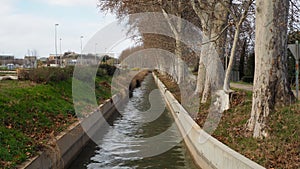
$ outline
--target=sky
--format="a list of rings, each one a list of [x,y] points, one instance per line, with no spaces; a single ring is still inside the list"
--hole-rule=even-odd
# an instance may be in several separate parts
[[[0,4],[1,8],[0,13],[0,54],[11,54],[18,58],[22,58],[28,54],[28,50],[32,51],[36,50],[38,57],[47,57],[51,54],[55,54],[55,23],[60,24],[57,28],[57,39],[58,53],[60,53],[60,38],[62,39],[61,44],[62,52],[69,51],[80,53],[81,49],[81,36],[83,36],[82,42],[84,46],[94,34],[110,23],[116,21],[114,15],[101,13],[97,6],[97,0],[0,0]]]

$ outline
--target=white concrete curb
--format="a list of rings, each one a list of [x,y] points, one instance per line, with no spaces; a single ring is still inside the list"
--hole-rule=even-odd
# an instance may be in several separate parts
[[[263,169],[265,168],[235,151],[230,148],[211,136],[201,129],[197,123],[191,118],[189,114],[182,106],[167,89],[163,83],[158,79],[154,73],[153,74],[156,83],[169,107],[182,136],[184,136],[184,141],[194,160],[196,164],[200,167],[204,169]]]

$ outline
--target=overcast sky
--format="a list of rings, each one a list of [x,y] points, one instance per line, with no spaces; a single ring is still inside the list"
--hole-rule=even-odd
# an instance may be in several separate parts
[[[58,23],[58,53],[59,51],[59,39],[62,38],[62,51],[71,51],[80,52],[80,36],[84,36],[83,41],[84,46],[90,38],[103,27],[112,22],[115,21],[115,17],[109,14],[105,15],[99,12],[97,8],[97,0],[0,0],[0,50],[0,54],[12,54],[18,58],[23,58],[28,50],[36,50],[40,57],[49,56],[50,53],[55,53],[55,24]]]

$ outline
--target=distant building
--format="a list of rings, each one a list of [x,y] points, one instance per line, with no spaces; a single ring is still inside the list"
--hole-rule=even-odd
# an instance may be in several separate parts
[[[35,56],[25,56],[24,59],[24,67],[27,68],[37,68],[37,57]]]
[[[14,56],[9,54],[0,54],[0,65],[7,66],[5,65],[10,64],[14,62]]]
[[[49,64],[49,59],[46,57],[42,57],[38,59],[38,67],[47,67]]]
[[[59,62],[60,56],[59,55],[51,54],[50,54],[48,59],[50,60],[48,61],[58,60]]]
[[[77,59],[64,59],[64,62],[66,66],[73,66],[77,64]]]
[[[14,60],[15,68],[23,68],[25,62],[24,59],[15,58],[17,59]]]
[[[12,64],[8,64],[6,65],[8,70],[12,70],[15,69],[15,65],[11,63]]]
[[[48,58],[46,57],[42,57],[38,59],[39,61],[47,63],[45,62],[48,62]]]

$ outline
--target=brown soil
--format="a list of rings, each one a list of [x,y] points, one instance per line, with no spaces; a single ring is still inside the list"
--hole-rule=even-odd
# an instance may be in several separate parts
[[[167,75],[163,75],[159,73],[156,71],[155,73],[156,75],[168,89],[180,103],[181,101],[181,95],[180,90],[178,84],[174,81],[168,76]]]

